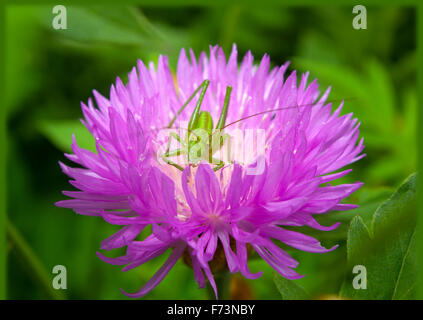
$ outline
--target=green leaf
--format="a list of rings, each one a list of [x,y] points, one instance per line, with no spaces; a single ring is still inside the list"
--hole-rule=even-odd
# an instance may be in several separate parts
[[[374,213],[370,230],[365,224],[361,217],[355,217],[352,221],[348,234],[347,245],[348,262],[350,271],[356,265],[362,265],[366,267],[367,275],[367,289],[354,289],[352,285],[352,273],[347,277],[342,286],[340,295],[344,297],[358,299],[413,299],[415,280],[417,276],[415,231],[416,221],[416,186],[417,174],[412,174],[388,200],[382,203]]]
[[[92,44],[93,42],[108,43],[141,47],[157,46],[158,43],[164,44],[164,38],[147,20],[136,8],[125,6],[115,6],[108,8],[96,6],[88,7],[83,7],[73,6],[67,7],[67,28],[55,30],[51,28],[51,23],[53,15],[51,11],[51,7],[41,6],[36,9],[38,21],[49,30],[53,30],[60,39],[65,39],[88,44]]]
[[[70,120],[54,121],[51,120],[47,121],[43,121],[39,123],[38,127],[41,133],[56,146],[56,147],[65,152],[71,152],[72,135],[74,134],[79,147],[95,152],[96,151],[94,138],[88,130],[84,126],[81,122],[74,120]]]
[[[359,250],[363,248],[370,239],[370,234],[369,230],[364,221],[360,216],[356,216],[352,219],[348,233],[347,250],[347,255],[348,259],[353,259],[361,254]]]
[[[305,300],[310,299],[310,297],[308,293],[300,286],[293,281],[295,280],[289,280],[279,275],[275,274],[274,279],[275,284],[281,295],[283,300]]]
[[[415,172],[407,179],[389,199],[380,205],[373,216],[372,227],[373,233],[375,237],[379,236],[379,233],[383,233],[385,229],[392,226],[392,223],[408,224],[409,219],[415,217],[410,217],[410,206],[414,207],[416,194],[417,175]],[[414,218],[412,227],[414,227]]]

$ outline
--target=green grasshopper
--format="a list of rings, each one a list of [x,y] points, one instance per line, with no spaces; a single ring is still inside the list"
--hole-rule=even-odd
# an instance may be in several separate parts
[[[189,164],[197,165],[200,161],[204,160],[217,165],[213,170],[216,171],[222,168],[226,164],[220,159],[216,159],[213,155],[223,147],[225,140],[228,140],[228,159],[230,156],[230,136],[227,134],[222,134],[226,121],[232,87],[227,87],[223,106],[217,123],[214,129],[213,120],[210,113],[206,111],[201,111],[201,105],[210,82],[209,80],[204,80],[201,85],[197,88],[172,119],[166,128],[171,128],[178,116],[182,113],[185,108],[201,89],[200,97],[190,118],[186,135],[184,140],[176,132],[171,132],[168,141],[167,151],[161,156],[164,161],[182,171],[185,169],[168,158],[181,155],[186,155],[188,159]],[[175,150],[170,151],[171,139],[176,139],[179,143],[181,147]]]
[[[232,163],[230,157],[231,149],[231,138],[229,134],[222,134],[224,129],[236,123],[250,118],[268,113],[274,113],[270,120],[272,120],[278,111],[294,108],[306,107],[308,106],[312,107],[316,105],[315,103],[299,106],[299,105],[277,108],[263,111],[244,117],[226,125],[226,121],[232,87],[227,87],[223,106],[216,126],[213,130],[213,120],[209,112],[200,110],[203,99],[210,81],[204,80],[177,112],[166,128],[171,128],[178,116],[182,113],[185,108],[201,89],[200,97],[190,118],[188,125],[187,133],[184,140],[177,134],[173,132],[170,133],[167,149],[165,153],[161,155],[162,159],[167,163],[177,168],[182,171],[185,169],[168,158],[181,155],[187,155],[189,164],[197,165],[200,161],[204,160],[217,165],[213,170],[216,171],[222,168],[226,164],[221,160],[212,156],[223,147],[225,140],[228,140],[228,162]],[[171,138],[175,139],[180,143],[181,147],[170,152]],[[332,100],[332,102],[350,100],[355,98],[348,98],[341,100]]]

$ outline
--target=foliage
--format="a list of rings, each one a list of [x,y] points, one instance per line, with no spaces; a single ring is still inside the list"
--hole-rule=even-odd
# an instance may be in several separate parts
[[[288,280],[283,277],[279,275],[275,275],[275,276],[274,280],[277,287],[281,294],[283,300],[301,300],[310,299],[310,297],[306,291],[302,287],[298,285],[292,280]]]
[[[349,265],[364,265],[367,270],[367,290],[357,290],[353,288],[350,279],[346,279],[340,292],[341,296],[359,299],[412,299],[414,296],[417,273],[416,243],[415,238],[416,207],[415,203],[417,174],[412,174],[389,199],[381,204],[375,212],[369,228],[360,216],[353,217],[348,234],[347,245],[347,252]]]

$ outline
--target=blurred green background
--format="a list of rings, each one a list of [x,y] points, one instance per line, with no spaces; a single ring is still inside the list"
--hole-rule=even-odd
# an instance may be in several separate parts
[[[364,181],[365,186],[348,200],[362,207],[354,211],[329,214],[319,220],[326,225],[339,221],[344,222],[337,230],[329,232],[305,231],[320,239],[327,247],[337,242],[341,248],[325,255],[289,251],[300,263],[297,271],[307,276],[295,282],[313,298],[336,297],[348,275],[346,238],[351,219],[358,214],[369,227],[376,209],[416,167],[416,19],[415,9],[400,7],[367,7],[367,30],[352,29],[352,7],[209,7],[67,7],[67,30],[54,30],[51,25],[53,17],[51,6],[8,6],[6,13],[6,98],[8,113],[8,215],[11,225],[8,247],[8,298],[15,299],[125,299],[119,290],[134,291],[149,279],[166,257],[163,257],[127,273],[120,272],[120,268],[103,263],[95,254],[101,241],[118,229],[97,218],[78,216],[70,210],[55,207],[54,202],[62,199],[61,190],[71,189],[57,162],[66,160],[62,153],[70,151],[71,134],[76,133],[77,142],[88,148],[93,147],[90,137],[79,122],[81,116],[80,101],[87,101],[93,88],[106,96],[117,75],[126,81],[128,73],[138,58],[155,61],[160,53],[169,55],[171,65],[174,71],[180,47],[192,47],[197,55],[211,44],[220,44],[228,55],[233,42],[237,44],[240,56],[251,50],[257,61],[266,52],[275,66],[291,60],[290,70],[310,71],[312,79],[317,78],[323,91],[331,84],[332,90],[329,99],[347,99],[343,113],[352,112],[361,122],[361,136],[365,138],[367,157],[352,166],[354,172],[340,182]],[[189,267],[179,262],[159,286],[144,299],[207,299],[207,290],[198,290]],[[235,276],[232,285],[233,298],[280,299],[281,295],[274,283],[274,271],[258,258],[249,263],[252,271],[263,270],[265,275],[258,280],[248,281]],[[54,265],[66,265],[68,278],[67,291],[57,291],[50,287]]]

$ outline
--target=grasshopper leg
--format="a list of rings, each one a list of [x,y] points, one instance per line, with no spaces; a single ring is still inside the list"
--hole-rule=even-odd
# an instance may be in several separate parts
[[[213,168],[213,172],[214,170],[215,172],[224,167],[225,163],[221,160],[214,158],[212,158],[213,163],[218,163],[216,167]]]
[[[226,89],[225,99],[224,104],[221,111],[218,122],[216,126],[215,131],[212,136],[212,144],[211,142],[212,155],[216,151],[221,149],[223,145],[225,140],[229,140],[228,147],[229,152],[228,157],[228,161],[230,161],[230,153],[231,151],[230,146],[231,142],[231,138],[229,134],[223,134],[222,136],[222,131],[225,126],[229,105],[232,88],[230,85]],[[211,157],[212,162],[219,164],[212,170],[216,171],[220,169],[224,166],[224,162],[215,158]]]
[[[164,161],[170,165],[174,166],[175,167],[181,171],[184,171],[184,168],[170,160],[169,160],[164,157],[162,157]]]
[[[172,138],[176,139],[182,146],[183,144],[183,142],[179,135],[174,132],[171,132],[169,135],[168,143],[166,151],[167,154],[170,150],[171,142]]]
[[[161,156],[166,158],[171,157],[177,156],[181,155],[186,154],[185,150],[179,149],[175,149],[177,150],[170,151],[163,154]]]
[[[168,128],[172,127],[177,118],[183,111],[186,107],[191,101],[195,96],[201,88],[207,87],[209,83],[209,80],[205,79],[201,84],[192,94],[188,99],[181,107],[177,112],[173,118],[171,120],[167,127]]]
[[[226,120],[229,106],[230,99],[232,88],[233,87],[229,86],[226,89],[226,91],[224,103],[218,122],[216,126],[216,129],[221,130],[225,127]]]

